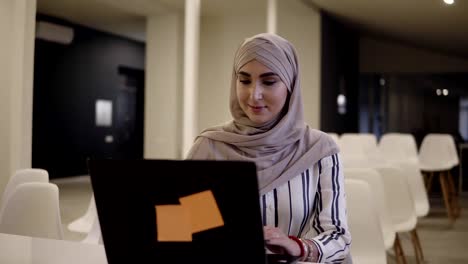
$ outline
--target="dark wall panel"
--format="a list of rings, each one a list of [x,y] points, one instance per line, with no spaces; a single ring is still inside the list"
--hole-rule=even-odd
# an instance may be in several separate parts
[[[328,132],[335,132],[339,133],[350,132],[358,132],[358,120],[359,60],[359,36],[357,32],[349,28],[335,18],[323,11],[321,18],[322,33],[321,84],[321,130]],[[339,114],[337,104],[337,96],[341,93],[345,94],[347,103],[345,114]]]
[[[142,118],[143,114],[144,68],[145,47],[143,43],[130,40],[77,25],[48,16],[38,15],[37,19],[68,26],[74,30],[74,38],[70,46],[36,39],[35,46],[33,121],[33,144],[32,163],[33,167],[45,168],[49,171],[51,178],[87,174],[86,159],[90,157],[124,157],[129,156],[142,157],[143,141],[143,127]],[[97,127],[95,123],[95,103],[97,99],[111,100],[113,104],[113,112],[112,127]],[[130,142],[137,146],[131,151],[122,146]],[[105,143],[106,135],[114,141]],[[126,118],[134,121],[121,124]],[[120,136],[127,133],[126,138]]]

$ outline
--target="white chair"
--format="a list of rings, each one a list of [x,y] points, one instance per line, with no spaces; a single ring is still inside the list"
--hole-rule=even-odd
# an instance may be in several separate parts
[[[425,171],[442,171],[449,170],[458,165],[459,161],[457,152],[454,140],[452,136],[448,134],[427,134],[424,138],[420,148],[419,154],[420,168]]]
[[[377,146],[377,140],[374,134],[366,133],[345,133],[340,136],[339,141],[340,150],[341,150],[344,161],[350,163],[359,163],[363,164],[363,165],[367,163],[376,165],[377,164],[382,165],[386,163],[381,154]]]
[[[56,239],[63,239],[63,234],[62,227],[59,204],[59,192],[58,188],[55,184],[38,182],[30,182],[18,185],[12,193],[8,197],[4,205],[0,210],[0,232],[5,233],[36,237]]]
[[[394,249],[396,253],[400,253],[397,255],[398,259],[404,258],[403,251],[399,242],[400,241],[395,239],[397,235],[392,222],[385,195],[382,176],[374,169],[370,168],[344,168],[344,176],[348,179],[355,179],[362,180],[366,181],[369,185],[371,189],[373,199],[375,202],[379,217],[385,246],[386,250]]]
[[[408,232],[411,234],[415,255],[417,263],[421,263],[424,259],[422,249],[417,231],[417,218],[413,200],[406,177],[401,169],[394,167],[380,167],[375,168],[382,176],[385,194],[389,211],[390,211],[391,218],[394,228],[397,233]]]
[[[417,217],[424,217],[428,215],[430,207],[429,202],[428,195],[426,189],[424,185],[424,180],[420,170],[417,164],[408,162],[397,163],[398,167],[403,170],[403,174],[407,176],[407,181],[409,185],[412,197],[414,202],[414,206],[415,212]]]
[[[49,182],[49,176],[47,171],[42,169],[32,168],[25,169],[21,169],[16,171],[11,177],[8,181],[2,196],[2,204],[6,202],[7,198],[15,189],[19,185],[23,183],[30,182],[42,182],[46,183]]]
[[[95,203],[94,194],[91,197],[87,210],[85,214],[68,224],[67,228],[71,231],[75,232],[84,233],[89,233],[92,228],[94,223],[98,217]]]
[[[419,164],[418,152],[416,142],[412,134],[404,133],[385,133],[381,138],[378,144],[380,151],[385,159],[392,162],[401,162],[403,161],[411,163]]]
[[[394,165],[402,169],[407,178],[415,206],[416,214],[419,217],[425,217],[429,212],[429,202],[424,184],[424,180],[419,168],[419,162],[417,148],[415,140],[411,134],[397,133],[388,133],[383,135],[378,145],[381,153],[385,159]]]
[[[85,243],[94,244],[102,244],[102,236],[101,232],[100,223],[98,217],[96,217],[94,221],[91,229],[85,238],[81,242]]]
[[[438,174],[442,192],[449,219],[453,222],[460,213],[460,208],[453,178],[450,172],[451,169],[459,164],[459,161],[455,144],[453,137],[448,134],[427,134],[424,138],[420,148],[419,155],[420,169],[429,174],[426,183],[426,188],[429,193],[430,191],[434,175],[434,172]]]
[[[341,152],[343,157],[347,159],[360,160],[360,159],[365,160],[367,160],[367,155],[365,151],[365,148],[361,142],[361,138],[359,134],[349,133],[345,133],[340,136],[338,143]]]
[[[380,221],[378,215],[377,210],[372,198],[372,194],[368,184],[365,181],[353,179],[345,179],[345,187],[347,194],[347,207],[349,228],[352,235],[353,241],[351,247],[351,254],[353,263],[360,264],[383,264],[387,263],[386,258],[386,251],[380,225]]]

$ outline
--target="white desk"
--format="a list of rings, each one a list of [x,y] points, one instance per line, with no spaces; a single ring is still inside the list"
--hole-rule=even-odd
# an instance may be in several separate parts
[[[70,264],[107,264],[107,261],[104,248],[102,245],[87,244],[78,242],[28,237],[0,233],[0,263],[11,264],[61,264],[65,263]]]
[[[0,263],[3,264],[85,264],[107,264],[107,261],[103,245],[97,245],[71,241],[37,238],[14,235],[0,233]],[[306,262],[298,262],[302,263],[306,264]]]

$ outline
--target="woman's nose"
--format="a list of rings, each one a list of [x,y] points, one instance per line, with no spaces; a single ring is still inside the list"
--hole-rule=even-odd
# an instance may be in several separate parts
[[[252,88],[252,92],[251,93],[252,99],[257,100],[261,100],[263,97],[263,91],[262,87],[258,84],[254,84]]]

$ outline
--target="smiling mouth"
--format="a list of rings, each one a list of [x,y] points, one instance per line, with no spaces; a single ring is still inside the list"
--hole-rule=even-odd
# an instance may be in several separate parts
[[[253,113],[259,113],[263,111],[263,110],[267,108],[266,106],[256,106],[248,105]]]
[[[256,106],[248,105],[250,108],[255,109],[262,109],[267,107],[265,106]]]

